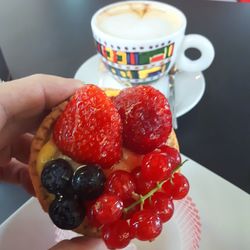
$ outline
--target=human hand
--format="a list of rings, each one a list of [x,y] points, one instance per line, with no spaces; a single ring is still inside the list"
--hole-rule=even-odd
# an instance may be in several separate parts
[[[52,108],[72,95],[82,84],[79,80],[67,79],[59,77],[47,75],[34,75],[28,77],[6,83],[0,85],[0,181],[3,181],[20,184],[30,193],[34,195],[34,192],[29,175],[27,162],[28,164],[31,142],[33,137],[32,132],[36,130],[45,116]],[[70,240],[63,240],[49,250],[107,250],[105,244],[101,239],[82,237],[74,238]],[[131,243],[125,250],[136,250],[135,246]]]
[[[31,141],[33,136],[32,132],[36,130],[44,117],[52,108],[69,97],[81,86],[81,82],[77,80],[47,75],[38,74],[3,84],[0,85],[0,181],[4,181],[12,183],[21,184],[29,193],[34,194],[34,192],[29,175],[27,165],[29,157]]]
[[[80,236],[82,237],[77,237],[70,240],[64,240],[58,243],[58,244],[48,250],[108,250],[108,249],[103,241],[103,240],[95,238],[91,238]],[[136,246],[132,243],[130,243],[127,247],[122,250],[135,250],[137,249]]]
[[[64,240],[58,243],[58,244],[48,250],[108,250],[105,245],[103,241],[100,239],[94,238],[80,237],[76,237],[70,240]]]

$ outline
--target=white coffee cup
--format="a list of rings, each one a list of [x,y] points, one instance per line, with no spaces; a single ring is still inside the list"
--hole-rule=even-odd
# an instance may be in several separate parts
[[[179,70],[190,72],[202,71],[209,67],[213,60],[214,56],[214,49],[210,41],[203,36],[196,34],[185,35],[187,21],[185,16],[180,10],[173,6],[164,3],[152,1],[127,1],[120,2],[106,6],[97,11],[92,18],[91,25],[98,52],[107,68],[115,78],[122,82],[133,84],[142,84],[154,82],[169,72],[174,63]],[[185,51],[190,48],[194,48],[199,50],[201,54],[200,58],[195,60],[191,60],[185,55]]]

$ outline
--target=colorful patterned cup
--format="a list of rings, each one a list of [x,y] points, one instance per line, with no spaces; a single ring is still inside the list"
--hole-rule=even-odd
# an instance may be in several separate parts
[[[184,36],[187,22],[185,15],[178,9],[170,5],[153,1],[126,1],[109,5],[97,11],[92,18],[91,25],[93,34],[96,44],[97,50],[106,66],[115,78],[122,82],[134,84],[140,84],[149,83],[157,80],[169,71],[175,63],[179,70],[193,72],[204,70],[209,67],[213,60],[214,56],[214,49],[210,41],[205,37],[195,34]],[[201,56],[196,60],[191,60],[185,55],[185,51],[189,48],[196,48],[201,52]]]

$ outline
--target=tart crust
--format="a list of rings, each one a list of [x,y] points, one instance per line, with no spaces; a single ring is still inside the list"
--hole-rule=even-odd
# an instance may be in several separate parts
[[[29,164],[29,169],[30,175],[35,192],[38,199],[44,211],[48,213],[49,206],[51,202],[51,197],[54,195],[49,194],[43,186],[42,186],[39,172],[37,168],[37,158],[39,153],[42,148],[50,139],[54,123],[63,111],[69,101],[65,101],[53,109],[50,114],[45,117],[38,129],[34,137],[32,142],[31,149]],[[73,230],[78,233],[85,235],[85,236],[98,237],[100,236],[100,232],[97,228],[90,226],[86,217],[85,218],[81,225]],[[179,151],[179,145],[174,131],[173,129],[167,141],[167,145],[175,148]],[[105,89],[105,93],[109,96],[114,96],[119,94],[119,90]]]

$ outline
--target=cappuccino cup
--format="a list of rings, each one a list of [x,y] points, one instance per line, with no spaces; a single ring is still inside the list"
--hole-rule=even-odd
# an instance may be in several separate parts
[[[173,6],[164,3],[152,1],[125,1],[108,5],[97,11],[93,16],[91,22],[91,26],[97,50],[100,55],[102,60],[109,72],[120,82],[134,85],[151,83],[157,80],[169,72],[173,65],[177,67],[179,71],[195,72],[204,70],[209,67],[213,60],[214,56],[214,49],[210,41],[203,36],[196,34],[185,35],[187,21],[185,15],[178,9]],[[185,55],[185,51],[190,48],[194,48],[199,50],[201,55],[197,60],[191,60]]]

